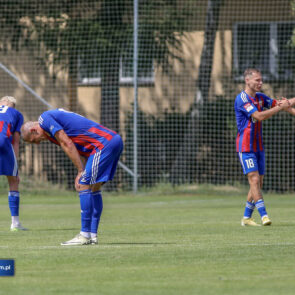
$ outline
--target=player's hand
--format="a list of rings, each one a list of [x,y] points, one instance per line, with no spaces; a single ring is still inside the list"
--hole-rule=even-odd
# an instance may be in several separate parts
[[[78,173],[75,179],[75,189],[78,191],[80,191],[81,184],[80,186],[79,181],[82,175],[83,171],[82,171]]]
[[[285,110],[287,110],[291,105],[288,99],[284,97],[282,97],[280,101],[279,99],[278,106]]]
[[[286,98],[284,97],[280,97],[282,98],[277,99],[277,105],[280,106],[283,104],[284,100],[286,100]]]

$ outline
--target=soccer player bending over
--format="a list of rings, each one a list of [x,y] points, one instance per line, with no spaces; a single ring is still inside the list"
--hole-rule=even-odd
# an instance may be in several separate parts
[[[19,111],[15,109],[16,99],[11,96],[5,96],[0,99],[0,175],[5,175],[7,178],[9,186],[8,200],[12,221],[10,230],[15,231],[26,230],[21,224],[19,220],[19,205],[20,201],[19,192],[19,181],[17,160],[19,153],[20,131],[23,121],[23,115]]]
[[[42,141],[48,140],[60,146],[71,160],[77,169],[78,173],[75,179],[75,189],[79,192],[81,212],[81,232],[71,240],[61,243],[64,246],[98,244],[97,235],[98,227],[103,207],[101,191],[101,186],[108,181],[113,179],[119,159],[123,149],[123,143],[121,137],[116,132],[109,129],[78,114],[61,109],[57,109],[44,112],[39,118],[39,122],[28,122],[23,125],[21,131],[25,142],[38,144]]]
[[[285,99],[279,102],[271,98],[260,92],[263,84],[261,72],[257,69],[253,68],[247,68],[244,73],[245,89],[236,97],[234,105],[238,132],[236,139],[236,149],[244,174],[247,175],[250,188],[248,193],[244,216],[241,221],[241,226],[259,226],[251,216],[256,206],[261,217],[261,221],[263,226],[271,225],[271,221],[267,213],[264,202],[261,190],[262,188],[265,169],[265,157],[262,136],[262,121],[268,119],[282,110],[288,110],[290,106],[295,103],[294,99],[289,100]]]

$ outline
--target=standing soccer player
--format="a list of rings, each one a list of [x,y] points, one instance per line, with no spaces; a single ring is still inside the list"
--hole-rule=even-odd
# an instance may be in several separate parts
[[[250,188],[248,193],[244,216],[241,221],[241,226],[260,226],[252,219],[252,214],[256,206],[261,217],[262,226],[271,225],[271,221],[267,214],[261,190],[262,188],[265,169],[265,157],[262,136],[262,125],[261,121],[268,119],[283,109],[287,109],[290,104],[289,100],[283,100],[278,105],[276,100],[272,99],[260,92],[263,84],[261,72],[257,69],[253,68],[249,68],[244,71],[245,90],[237,95],[234,106],[238,131],[236,139],[236,149],[244,174],[247,175]]]
[[[8,200],[12,221],[10,230],[15,231],[26,230],[21,224],[19,220],[19,205],[20,201],[19,186],[19,181],[17,160],[19,153],[20,131],[23,121],[23,115],[19,111],[15,109],[16,99],[10,96],[5,96],[0,99],[0,175],[5,175],[7,178],[9,186]]]
[[[45,111],[39,118],[39,122],[28,122],[23,125],[22,130],[22,137],[26,142],[38,144],[42,141],[49,140],[61,147],[73,163],[77,169],[78,173],[75,179],[75,188],[79,192],[81,212],[81,230],[79,234],[72,239],[61,244],[65,246],[94,244],[98,244],[97,235],[98,227],[103,207],[101,191],[101,186],[108,181],[113,179],[119,159],[123,149],[123,143],[121,137],[116,132],[109,129],[78,114],[60,109]]]

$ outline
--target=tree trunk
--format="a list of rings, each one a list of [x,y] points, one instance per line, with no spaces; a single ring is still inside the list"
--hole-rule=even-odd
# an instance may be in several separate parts
[[[186,134],[185,134],[182,147],[180,149],[177,155],[174,163],[171,169],[170,180],[174,184],[187,182],[191,182],[193,177],[192,169],[190,169],[195,161],[197,161],[198,143],[198,132],[200,134],[202,110],[204,102],[208,100],[208,95],[210,86],[212,66],[213,61],[214,47],[216,32],[218,28],[220,8],[223,0],[209,0],[208,3],[204,41],[199,70],[197,85],[197,89],[195,97],[195,101],[192,108]]]
[[[110,36],[114,35],[113,39],[104,50],[103,58],[101,62],[101,123],[106,127],[120,133],[120,122],[119,118],[120,110],[120,105],[119,88],[120,90],[119,79],[120,69],[121,45],[123,36],[115,35],[114,32],[119,31],[124,26],[123,22],[124,8],[124,0],[116,0],[108,1],[106,0],[101,2],[101,24],[105,29],[105,34]]]
[[[120,98],[119,91],[120,87],[119,83],[120,63],[120,57],[117,49],[110,49],[105,57],[103,65],[101,67],[101,121],[100,119],[101,124],[108,128],[120,133]],[[113,180],[104,186],[104,190],[116,190],[119,184],[119,175],[118,170]]]
[[[109,50],[108,56],[106,56],[104,64],[101,68],[101,124],[119,133],[120,131],[120,107],[119,82],[120,60],[117,50]]]
[[[73,112],[77,112],[78,110],[78,104],[77,85],[78,78],[77,71],[77,59],[78,61],[76,54],[70,54],[69,60],[68,83],[67,87],[68,95],[68,109]]]
[[[198,77],[197,86],[196,100],[198,104],[202,104],[203,100],[207,100],[210,86],[212,66],[213,62],[214,46],[216,34],[217,28],[218,30],[220,8],[223,0],[209,0],[208,4],[204,42],[201,58],[201,62],[200,64]]]

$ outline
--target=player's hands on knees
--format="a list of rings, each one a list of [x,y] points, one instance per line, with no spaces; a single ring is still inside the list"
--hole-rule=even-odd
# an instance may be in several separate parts
[[[81,189],[81,184],[79,184],[79,181],[82,175],[83,171],[82,171],[78,173],[75,179],[75,187],[76,191],[80,191]]]

